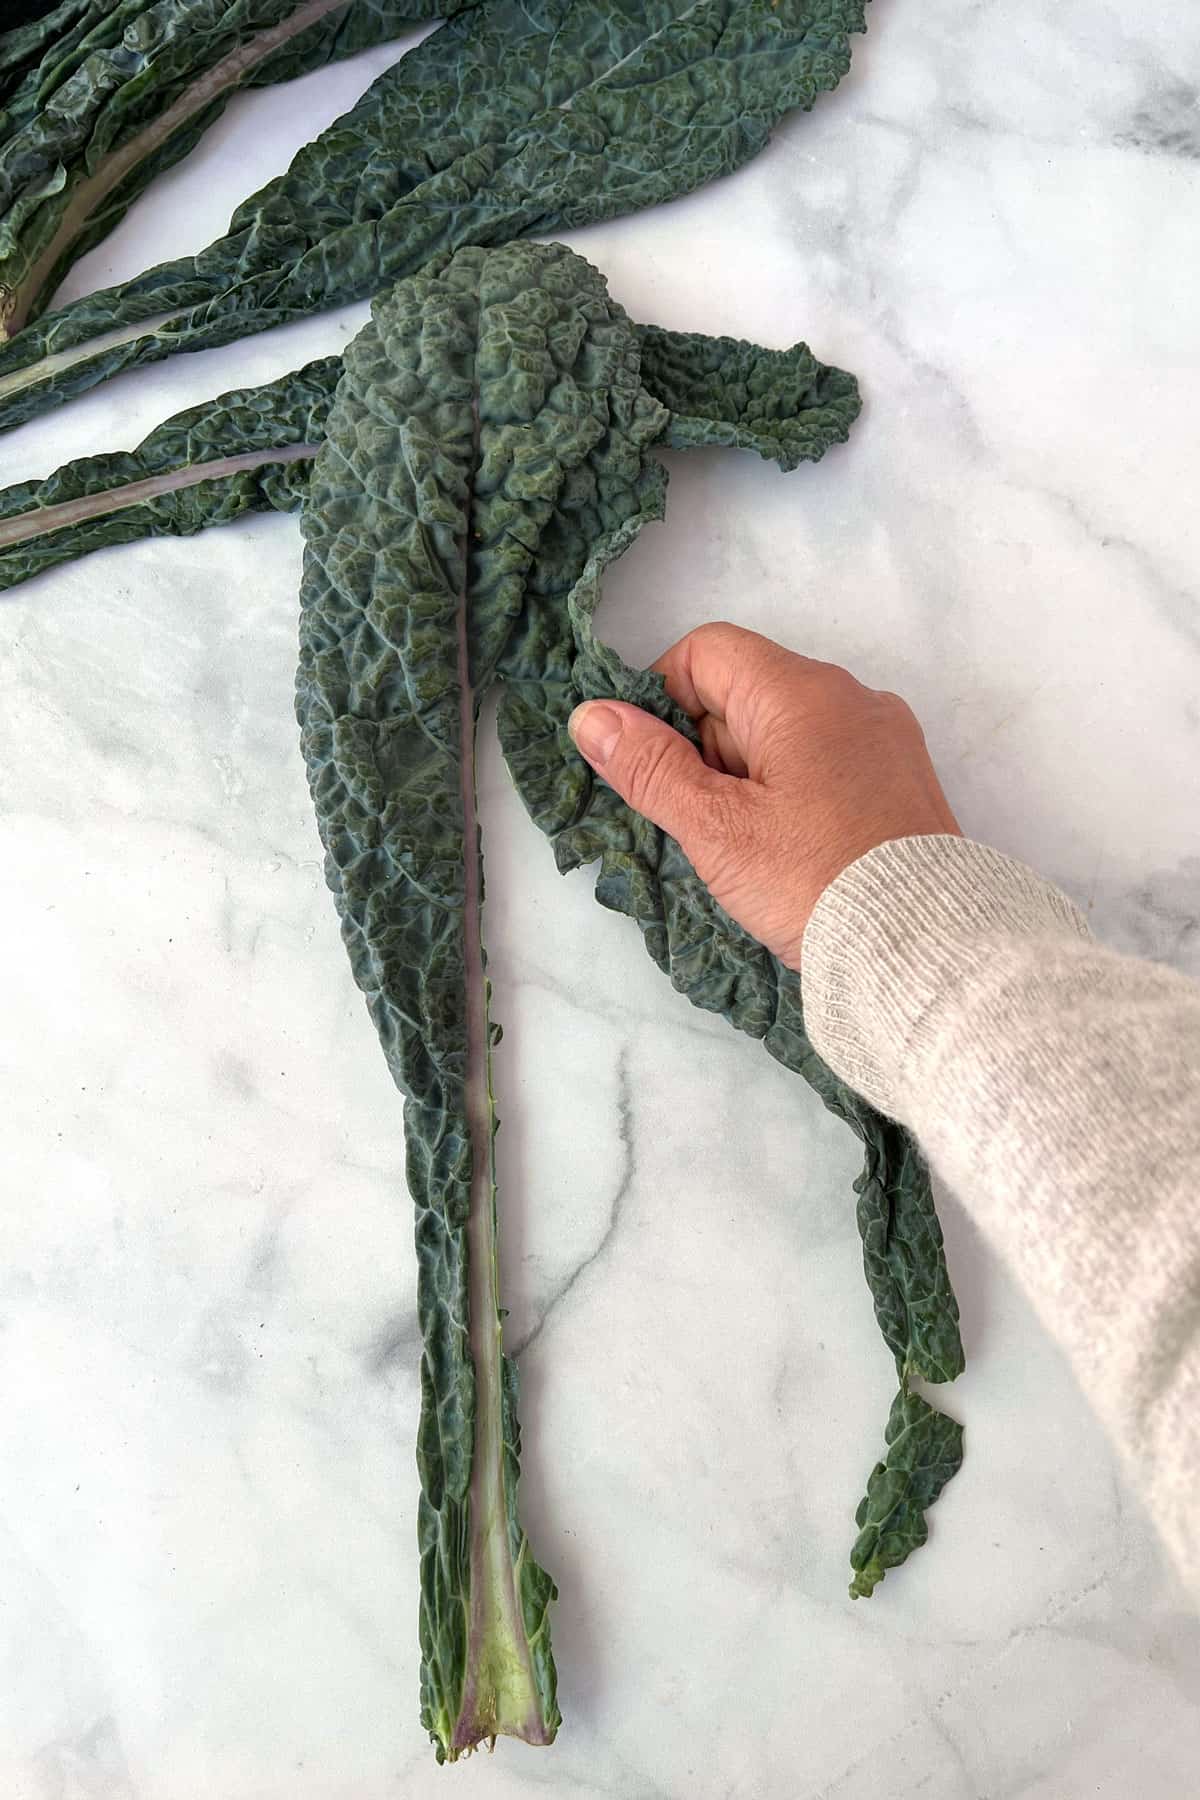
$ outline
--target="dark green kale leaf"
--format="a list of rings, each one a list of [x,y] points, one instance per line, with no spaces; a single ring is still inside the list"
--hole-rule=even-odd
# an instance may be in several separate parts
[[[101,547],[160,535],[189,535],[210,525],[226,524],[250,510],[294,510],[307,490],[309,469],[342,368],[341,359],[330,357],[256,388],[234,391],[180,413],[157,427],[135,450],[77,459],[47,477],[0,490],[0,591]],[[787,469],[825,449],[831,427],[858,406],[853,378],[818,364],[801,345],[785,353],[768,352],[729,338],[684,337],[653,326],[638,326],[643,384],[671,413],[663,443],[672,446],[733,443],[756,449]]]
[[[409,1179],[417,1211],[418,1307],[423,1336],[420,1471],[422,1715],[441,1759],[503,1732],[547,1743],[559,1724],[546,1615],[554,1585],[533,1560],[518,1520],[516,1371],[503,1353],[496,1276],[490,1016],[482,939],[482,876],[474,784],[474,737],[482,695],[500,681],[506,753],[528,801],[546,781],[554,804],[583,824],[577,805],[584,766],[559,743],[551,764],[536,755],[546,736],[538,700],[569,709],[580,656],[619,682],[621,666],[590,635],[600,570],[662,506],[666,478],[651,449],[671,433],[673,415],[653,390],[667,373],[643,369],[644,339],[587,264],[559,246],[514,245],[441,257],[375,305],[373,322],[351,348],[304,507],[306,548],[298,704],[305,758],[345,942],[394,1077],[404,1093]],[[819,366],[804,347],[778,354],[693,339],[694,356],[708,358],[703,382],[674,378],[675,400],[687,389],[688,418],[719,434],[720,364],[754,389],[758,371],[772,368],[797,417],[789,426],[782,407],[764,406],[762,448],[784,437],[796,458],[844,438],[859,404],[851,378]],[[747,959],[764,955],[743,939]]]
[[[962,1463],[962,1425],[929,1406],[921,1397],[902,1386],[893,1403],[884,1436],[889,1451],[885,1462],[877,1464],[867,1482],[867,1492],[855,1515],[860,1534],[851,1551],[851,1565],[856,1574],[849,1590],[852,1597],[869,1597],[888,1569],[903,1563],[912,1551],[927,1542],[926,1514]]]
[[[671,448],[726,446],[749,449],[788,472],[807,460],[818,460],[833,443],[843,441],[861,405],[853,376],[819,363],[802,344],[780,353],[725,336],[715,338],[640,325],[642,383],[672,414],[664,444]]]
[[[342,359],[329,356],[272,383],[232,392],[176,415],[152,431],[135,450],[77,459],[47,477],[0,490],[0,591],[96,549],[156,536],[186,536],[210,526],[229,523],[249,511],[295,510],[300,504],[342,369]]]
[[[491,0],[445,24],[378,79],[357,105],[299,153],[289,170],[237,209],[226,235],[197,256],[175,260],[49,314],[0,349],[0,427],[13,426],[128,367],[233,339],[380,291],[445,249],[581,225],[671,199],[739,166],[763,148],[777,119],[834,87],[848,68],[850,35],[864,28],[864,0]]]
[[[153,177],[186,156],[238,88],[276,83],[399,35],[417,20],[460,10],[471,0],[115,0],[72,0],[0,36],[0,340],[12,336],[42,311],[73,261],[108,234]]]
[[[306,545],[298,703],[304,753],[344,939],[395,1079],[404,1092],[409,1182],[417,1210],[418,1308],[423,1335],[420,1470],[422,1717],[442,1761],[504,1733],[547,1744],[560,1723],[547,1617],[555,1586],[534,1560],[517,1517],[516,1369],[502,1351],[495,1248],[494,1111],[489,1070],[493,1037],[481,934],[482,878],[473,776],[477,711],[516,620],[532,567],[551,575],[552,555],[542,538],[564,494],[585,487],[600,518],[624,518],[667,414],[639,388],[636,334],[592,268],[560,247],[513,246],[440,257],[375,305],[373,322],[351,346],[304,511]]]

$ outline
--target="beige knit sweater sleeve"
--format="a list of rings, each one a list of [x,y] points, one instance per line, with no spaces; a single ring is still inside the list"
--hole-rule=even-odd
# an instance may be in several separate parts
[[[853,864],[825,891],[802,944],[806,1018],[813,1043],[835,1071],[884,1112],[910,1126],[931,1161],[1015,1269],[1046,1323],[1068,1350],[1084,1387],[1123,1452],[1184,1575],[1200,1595],[1200,986],[1166,968],[1117,954],[1092,942],[1081,914],[1064,895],[1023,865],[977,843],[948,836],[908,838],[885,844]]]

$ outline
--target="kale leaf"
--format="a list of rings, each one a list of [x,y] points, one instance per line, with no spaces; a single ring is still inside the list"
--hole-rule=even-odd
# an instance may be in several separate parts
[[[957,1316],[926,1167],[910,1137],[848,1090],[818,1058],[805,1033],[799,981],[721,911],[673,841],[627,809],[574,754],[565,723],[579,699],[618,694],[691,731],[655,676],[628,668],[592,629],[604,569],[664,507],[666,481],[654,445],[746,447],[790,470],[845,438],[859,408],[855,382],[798,345],[785,352],[631,323],[590,266],[566,250],[504,241],[605,217],[682,193],[757,153],[777,119],[840,80],[866,0],[654,0],[650,6],[554,0],[410,0],[397,11],[387,0],[61,0],[0,35],[0,314],[15,335],[0,351],[0,426],[16,424],[129,366],[246,335],[395,283],[347,354],[176,415],[133,451],[86,458],[0,494],[0,588],[101,545],[224,523],[248,510],[303,508],[306,545],[297,705],[308,772],[344,939],[405,1105],[409,1184],[417,1207],[418,1307],[423,1334],[420,1472],[422,1716],[442,1761],[506,1733],[547,1744],[560,1723],[547,1617],[556,1592],[520,1529],[516,1369],[504,1354],[496,1279],[495,1119],[473,754],[480,701],[497,685],[501,746],[522,799],[565,870],[598,860],[597,899],[637,920],[652,957],[694,1004],[724,1016],[803,1077],[864,1142],[857,1213],[867,1282],[901,1382],[857,1519],[851,1595],[866,1595],[927,1536],[926,1513],[962,1460],[962,1431],[910,1385],[951,1380],[963,1368]],[[36,319],[66,267],[111,227],[155,173],[187,152],[238,86],[276,80],[394,34],[413,16],[454,15],[234,215],[227,235],[207,249]]]
[[[599,859],[598,898],[639,920],[650,951],[694,1003],[722,1013],[808,1079],[866,1140],[867,1271],[904,1384],[888,1426],[889,1462],[872,1475],[853,1558],[858,1593],[924,1537],[924,1515],[960,1458],[958,1427],[907,1391],[910,1372],[940,1380],[962,1363],[957,1323],[923,1165],[902,1133],[878,1119],[821,1065],[804,1033],[798,982],[714,903],[674,842],[629,810],[574,754],[565,723],[578,699],[615,692],[685,726],[656,677],[628,669],[591,628],[604,569],[663,508],[666,480],[655,443],[740,443],[792,465],[845,438],[859,407],[853,378],[819,364],[803,345],[783,353],[632,325],[589,265],[560,246],[512,245],[443,255],[376,304],[372,322],[351,347],[303,507],[306,547],[297,702],[309,779],[347,951],[405,1104],[409,1183],[417,1210],[418,1308],[423,1335],[420,1476],[422,1715],[441,1760],[503,1732],[548,1743],[559,1722],[547,1619],[554,1584],[534,1559],[517,1518],[516,1370],[503,1353],[497,1285],[490,1016],[482,932],[483,877],[474,783],[474,738],[482,696],[498,684],[501,745],[521,796],[565,869]]]

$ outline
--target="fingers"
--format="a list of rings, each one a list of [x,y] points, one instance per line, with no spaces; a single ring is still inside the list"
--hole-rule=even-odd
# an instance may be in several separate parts
[[[827,666],[796,654],[757,633],[728,623],[715,621],[689,632],[658,659],[653,669],[664,676],[668,692],[691,718],[699,719],[705,712],[729,723],[742,742],[747,722],[745,715],[764,682],[816,672]]]
[[[711,766],[764,784],[773,782],[823,708],[838,680],[858,692],[862,691],[851,675],[831,665],[796,654],[756,633],[725,623],[703,625],[685,636],[653,665],[664,677],[668,692],[699,726],[705,759]]]
[[[695,835],[726,812],[732,797],[744,784],[708,766],[694,746],[668,725],[635,706],[617,702],[599,701],[582,704],[572,715],[568,727],[578,750],[606,782],[634,809],[686,846]]]
[[[747,671],[748,661],[761,660],[764,651],[779,649],[755,633],[727,623],[715,622],[695,628],[665,652],[652,667],[665,678],[668,692],[692,719],[707,713],[726,719],[730,695],[738,676]]]

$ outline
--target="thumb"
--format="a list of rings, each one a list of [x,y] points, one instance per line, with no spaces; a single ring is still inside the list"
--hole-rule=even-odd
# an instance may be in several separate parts
[[[719,795],[719,791],[732,779],[708,768],[697,751],[680,733],[635,705],[618,702],[594,701],[577,706],[568,722],[568,730],[580,754],[631,807],[683,844]]]

